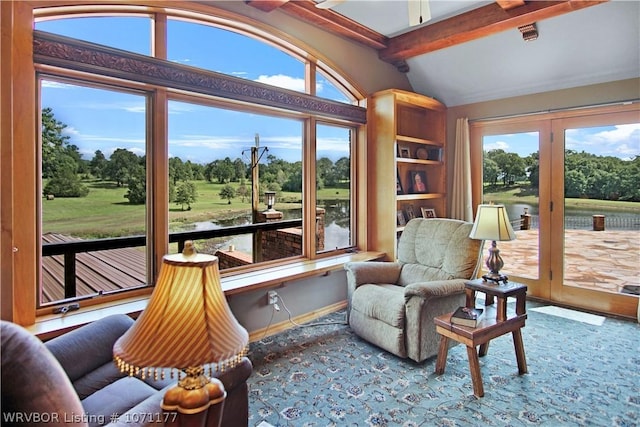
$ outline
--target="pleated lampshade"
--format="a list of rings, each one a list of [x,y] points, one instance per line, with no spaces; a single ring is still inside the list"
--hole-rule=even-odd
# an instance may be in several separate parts
[[[223,370],[235,366],[247,352],[248,333],[236,320],[227,303],[221,288],[217,256],[194,253],[190,255],[178,254],[164,256],[158,281],[147,307],[133,325],[114,345],[114,358],[121,371],[144,377],[157,376],[159,371],[163,373],[166,368],[179,370],[206,365],[217,370]]]

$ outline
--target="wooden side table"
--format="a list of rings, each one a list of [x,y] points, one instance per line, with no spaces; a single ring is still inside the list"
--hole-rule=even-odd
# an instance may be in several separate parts
[[[466,307],[475,307],[475,298],[476,292],[486,293],[484,316],[475,328],[450,323],[451,313],[442,315],[435,318],[436,330],[441,336],[436,365],[436,374],[440,375],[444,373],[448,351],[448,340],[452,339],[466,345],[474,393],[478,397],[484,396],[484,391],[478,358],[487,355],[490,340],[510,332],[512,332],[519,374],[527,373],[527,366],[521,332],[521,328],[525,326],[527,316],[525,307],[527,286],[516,282],[510,282],[503,284],[497,284],[479,279],[465,282]],[[507,298],[511,296],[516,298],[516,305],[515,312],[507,313]],[[497,307],[493,308],[494,296],[497,300]],[[480,346],[479,352],[475,351],[477,346]]]

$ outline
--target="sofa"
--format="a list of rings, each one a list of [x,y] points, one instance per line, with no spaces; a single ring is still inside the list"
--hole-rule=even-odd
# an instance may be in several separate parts
[[[464,282],[475,277],[480,265],[482,242],[468,238],[473,223],[450,219],[433,219],[415,218],[407,223],[398,242],[398,260],[394,262],[352,262],[344,265],[347,272],[348,322],[351,328],[358,336],[399,357],[421,362],[437,354],[439,342],[433,318],[465,305]]]
[[[7,421],[14,425],[55,424],[99,426],[125,426],[163,425],[165,420],[160,405],[166,389],[174,386],[177,380],[169,378],[163,380],[141,379],[120,372],[114,363],[112,349],[115,342],[135,321],[125,315],[112,315],[81,327],[44,343],[20,326],[6,321],[1,321],[1,377],[3,426]],[[217,375],[224,385],[227,393],[221,425],[227,427],[248,426],[248,387],[246,382],[252,371],[252,364],[246,356],[237,366]]]

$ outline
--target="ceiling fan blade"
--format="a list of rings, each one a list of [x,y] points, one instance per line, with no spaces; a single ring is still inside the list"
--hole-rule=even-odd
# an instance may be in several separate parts
[[[430,20],[431,18],[430,8],[429,4],[429,0],[408,0],[409,24],[410,26],[414,26],[422,24]]]
[[[315,4],[315,6],[320,9],[329,9],[342,3],[347,0],[325,0]]]

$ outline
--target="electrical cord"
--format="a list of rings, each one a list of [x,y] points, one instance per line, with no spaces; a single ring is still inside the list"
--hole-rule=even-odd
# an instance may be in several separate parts
[[[302,324],[298,323],[293,320],[293,316],[291,312],[288,308],[282,296],[278,294],[278,298],[284,309],[287,313],[288,317],[288,321],[293,325],[299,327],[313,327],[317,326],[340,325],[346,325],[349,324],[345,321],[332,321],[312,323],[308,323]],[[272,325],[273,320],[276,312],[280,312],[280,307],[278,303],[274,303],[272,313],[263,335],[260,341],[267,337],[269,329]]]

